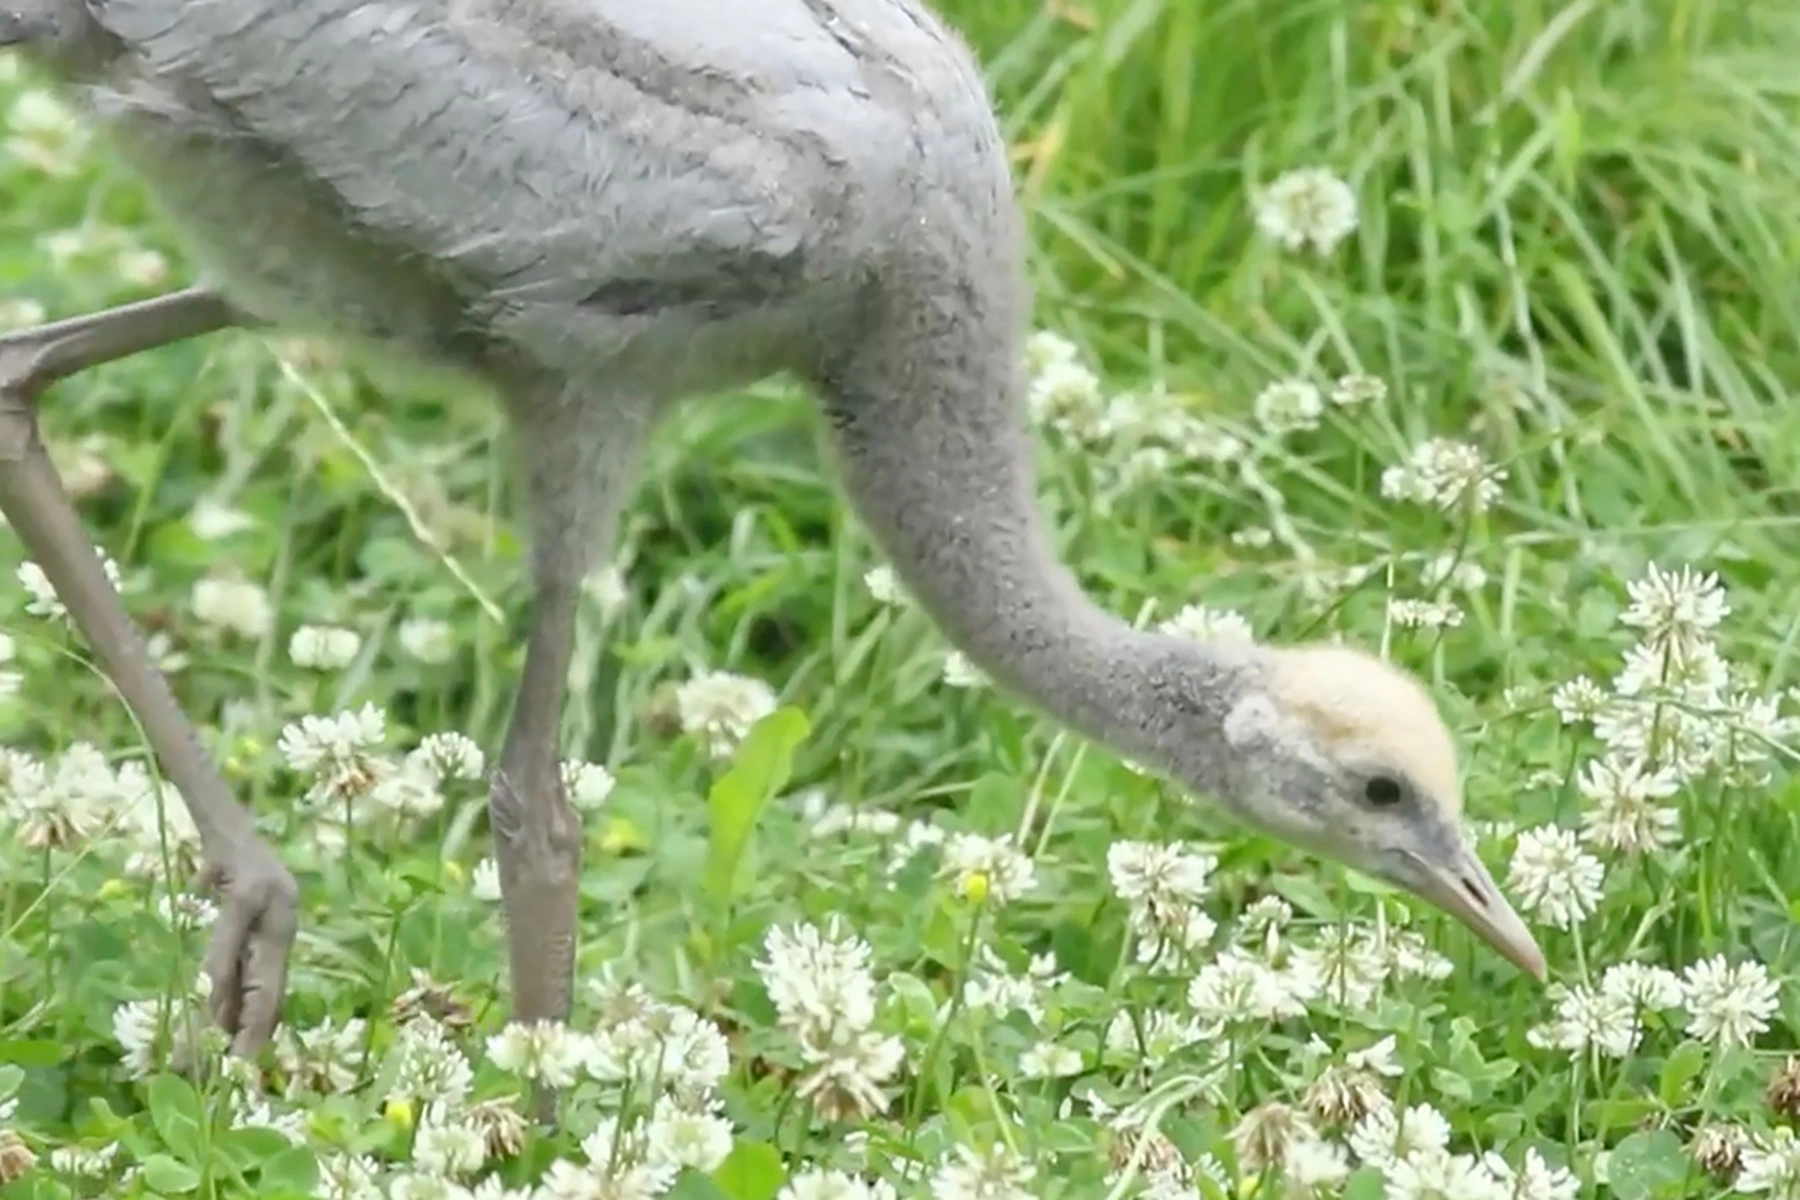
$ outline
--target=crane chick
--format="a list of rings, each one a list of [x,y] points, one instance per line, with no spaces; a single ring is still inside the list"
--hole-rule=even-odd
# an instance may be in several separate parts
[[[1522,970],[1542,979],[1546,967],[1540,948],[1474,852],[1460,826],[1461,798],[1455,744],[1435,705],[1414,678],[1380,659],[1341,645],[1256,648],[1223,721],[1223,734],[1238,767],[1220,782],[1219,799],[1243,821],[1275,837],[1393,883],[1456,917]],[[1174,764],[1183,775],[1209,774],[1179,754]]]
[[[1136,630],[1087,596],[1063,561],[1040,507],[1023,367],[1032,304],[1010,153],[975,55],[919,0],[0,0],[0,44],[16,44],[63,81],[204,265],[210,284],[0,337],[0,511],[54,587],[186,801],[223,902],[207,958],[215,1015],[244,1053],[265,1044],[276,1023],[298,919],[296,882],[206,754],[110,582],[36,430],[34,403],[47,387],[85,368],[230,326],[273,325],[378,343],[479,380],[504,411],[519,456],[532,600],[511,714],[489,783],[489,815],[508,934],[513,1016],[526,1022],[567,1017],[580,921],[581,826],[561,784],[559,739],[584,575],[609,557],[651,433],[685,399],[784,373],[810,386],[832,435],[844,492],[911,592],[951,642],[1017,696],[1081,733],[1217,799],[1257,828],[1387,878],[1457,915],[1524,969],[1542,974],[1542,954],[1458,833],[1455,756],[1442,722],[1415,682],[1345,649],[1211,646]]]

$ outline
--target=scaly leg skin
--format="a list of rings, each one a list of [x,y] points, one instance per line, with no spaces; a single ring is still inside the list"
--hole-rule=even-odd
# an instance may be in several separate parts
[[[569,805],[561,778],[559,732],[579,594],[577,587],[559,581],[537,586],[531,613],[526,658],[501,756],[490,783],[490,821],[503,900],[513,991],[513,1019],[522,1023],[565,1020],[571,1008],[583,832],[579,815]],[[555,1094],[541,1086],[534,1097],[538,1120],[548,1125],[555,1120]]]
[[[620,508],[635,473],[636,460],[656,406],[617,397],[594,399],[580,386],[555,379],[514,380],[510,416],[530,523],[533,592],[525,659],[500,759],[490,783],[490,817],[509,951],[514,1021],[566,1021],[572,1001],[583,834],[580,818],[568,803],[561,775],[560,728],[583,576],[591,564],[610,556]],[[536,1118],[547,1125],[555,1122],[555,1090],[539,1086],[535,1098]]]
[[[213,1018],[232,1036],[234,1052],[252,1056],[268,1041],[279,1018],[289,954],[297,928],[296,882],[254,830],[251,814],[233,799],[125,611],[39,437],[33,404],[45,387],[80,370],[214,330],[246,324],[219,296],[204,287],[0,337],[0,509],[51,584],[100,664],[143,727],[164,771],[176,784],[201,835],[205,865],[202,882],[221,894],[221,910],[206,957]]]

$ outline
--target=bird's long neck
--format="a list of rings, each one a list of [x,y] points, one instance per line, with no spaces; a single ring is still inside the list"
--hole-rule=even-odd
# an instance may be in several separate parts
[[[1165,765],[1179,698],[1171,698],[1171,639],[1137,631],[1095,603],[1058,559],[1035,492],[1034,448],[1023,405],[1022,332],[1008,313],[969,312],[938,304],[885,304],[859,324],[863,332],[842,369],[825,374],[825,405],[837,437],[847,491],[909,590],[950,640],[999,683],[1086,736],[1149,765]],[[1184,657],[1207,652],[1184,645]]]

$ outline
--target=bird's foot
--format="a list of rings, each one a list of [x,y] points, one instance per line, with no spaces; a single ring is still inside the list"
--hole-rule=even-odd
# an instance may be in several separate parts
[[[291,949],[298,929],[298,887],[292,875],[259,838],[223,850],[207,860],[200,881],[219,896],[220,909],[204,967],[210,984],[210,1009],[215,1022],[231,1036],[233,1052],[251,1057],[271,1038],[279,1019]]]

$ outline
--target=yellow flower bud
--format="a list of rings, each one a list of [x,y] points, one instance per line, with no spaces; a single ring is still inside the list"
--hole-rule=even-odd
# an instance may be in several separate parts
[[[976,906],[984,904],[990,892],[991,884],[989,875],[984,871],[977,870],[969,873],[963,879],[961,889],[963,896]]]

